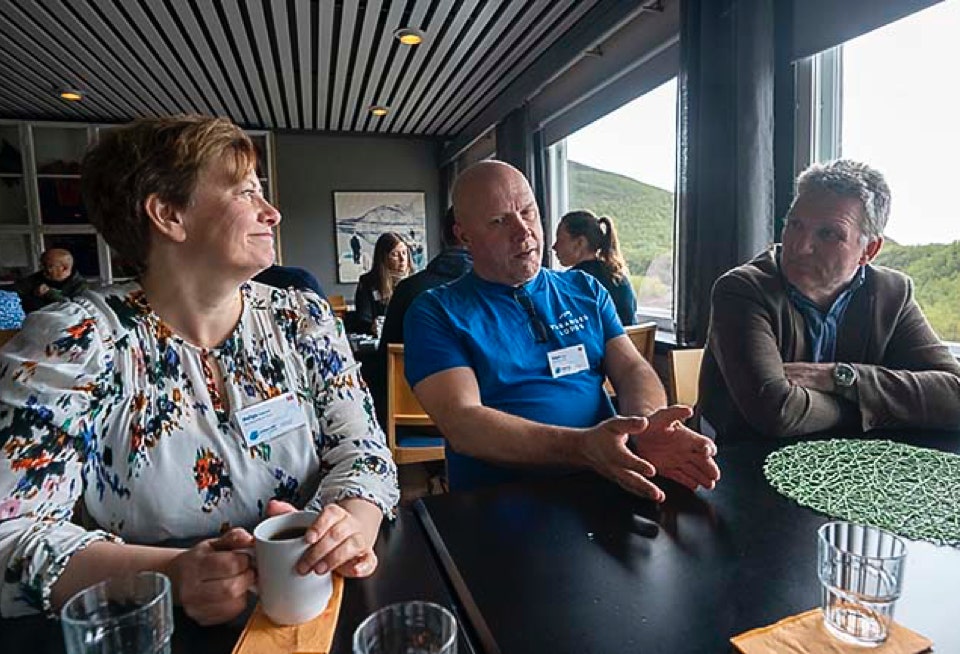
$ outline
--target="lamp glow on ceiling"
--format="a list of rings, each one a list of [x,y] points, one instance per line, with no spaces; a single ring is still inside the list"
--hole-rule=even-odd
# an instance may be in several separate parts
[[[425,35],[423,31],[413,28],[402,28],[395,31],[394,35],[402,44],[412,46],[418,45],[423,42]]]
[[[85,97],[82,91],[76,88],[70,87],[66,87],[59,90],[59,97],[62,99],[73,102],[79,102]]]

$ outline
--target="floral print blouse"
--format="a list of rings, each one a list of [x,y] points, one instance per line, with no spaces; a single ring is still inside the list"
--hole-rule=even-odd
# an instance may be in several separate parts
[[[243,311],[235,331],[218,347],[203,349],[182,340],[153,313],[137,283],[108,287],[30,314],[21,333],[0,351],[0,614],[5,617],[51,609],[50,590],[73,554],[99,539],[149,544],[214,535],[234,526],[253,527],[263,516],[271,497],[313,510],[348,497],[364,497],[392,517],[399,496],[396,469],[341,325],[324,300],[309,292],[276,289],[252,282],[242,286]],[[307,424],[249,448],[236,423],[236,411],[288,392],[296,394]],[[85,516],[100,528],[90,531],[70,521],[81,498]],[[220,394],[213,370],[219,368]]]

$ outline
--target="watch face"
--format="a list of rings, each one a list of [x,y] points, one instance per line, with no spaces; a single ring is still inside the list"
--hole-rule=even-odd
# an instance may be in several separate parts
[[[848,364],[842,363],[838,363],[835,367],[834,374],[835,383],[839,386],[846,387],[852,386],[856,379],[856,370]]]

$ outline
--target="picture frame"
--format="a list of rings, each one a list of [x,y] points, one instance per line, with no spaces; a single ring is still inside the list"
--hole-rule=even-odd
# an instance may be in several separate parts
[[[425,220],[425,193],[420,191],[333,191],[333,197],[338,283],[356,283],[361,275],[372,268],[374,247],[379,236],[386,232],[395,232],[402,236],[410,248],[412,271],[420,270],[425,266],[428,259]]]

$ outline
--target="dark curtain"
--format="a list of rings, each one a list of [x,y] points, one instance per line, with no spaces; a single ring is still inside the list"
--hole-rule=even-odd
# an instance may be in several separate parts
[[[524,106],[511,111],[496,127],[496,158],[512,165],[523,173],[531,185],[538,205],[546,243],[552,242],[552,238],[549,233],[549,209],[547,191],[546,151],[542,130],[534,131],[529,123],[528,107]],[[545,266],[549,264],[549,250],[545,245],[543,256]]]
[[[533,135],[531,146],[532,171],[528,178],[530,182],[539,208],[544,237],[544,245],[542,255],[542,265],[549,267],[550,263],[550,252],[549,245],[554,240],[551,232],[550,213],[551,209],[548,191],[547,149],[544,143],[544,130],[538,130]]]
[[[496,158],[512,165],[522,172],[532,184],[533,168],[533,132],[529,124],[527,106],[522,106],[510,112],[496,127]]]
[[[719,275],[746,261],[770,245],[773,234],[775,179],[774,144],[774,116],[777,49],[775,45],[777,21],[790,19],[783,11],[775,12],[775,0],[681,0],[681,59],[678,92],[679,109],[677,202],[678,206],[677,289],[677,344],[703,345],[708,325],[711,288]]]
[[[793,198],[795,175],[800,172],[794,170],[796,143],[795,133],[796,125],[796,76],[792,55],[794,48],[793,13],[793,0],[778,0],[775,4],[775,101],[774,110],[775,116],[774,137],[775,193],[774,224],[774,240],[779,242],[785,217]]]

